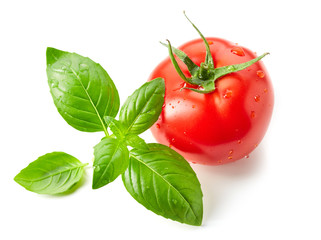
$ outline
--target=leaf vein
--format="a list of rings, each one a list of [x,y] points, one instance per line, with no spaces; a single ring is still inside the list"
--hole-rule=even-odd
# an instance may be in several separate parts
[[[180,192],[179,190],[174,187],[171,183],[166,180],[168,179],[163,178],[162,175],[161,175],[156,171],[149,166],[144,162],[138,158],[134,155],[131,155],[131,156],[142,164],[146,166],[148,168],[153,172],[156,174],[168,184],[166,185],[168,185],[176,191],[187,204],[192,211],[192,212],[196,220],[197,218],[197,216],[195,212],[194,211],[194,210],[191,205],[187,200]]]

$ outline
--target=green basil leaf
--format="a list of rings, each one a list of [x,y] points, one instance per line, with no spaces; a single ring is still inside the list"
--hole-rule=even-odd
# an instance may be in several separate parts
[[[84,171],[83,167],[87,165],[82,163],[74,157],[66,153],[62,152],[53,152],[44,155],[38,158],[38,159],[31,163],[18,174],[14,178],[15,181],[26,189],[33,192],[41,194],[55,194],[62,193],[67,191],[77,183],[81,178]]]
[[[165,88],[164,80],[160,78],[157,78],[153,80],[144,84],[131,95],[126,101],[122,107],[120,111],[119,119],[122,124],[127,128],[127,133],[134,134],[139,134],[145,131],[149,128],[155,123],[159,116],[161,112],[163,103],[164,103]]]
[[[143,139],[138,136],[134,134],[128,134],[130,135],[126,135],[125,141],[126,145],[130,146],[134,148],[140,149],[143,148],[141,149],[146,149],[148,150],[149,148],[147,143],[146,145],[146,143]]]
[[[117,138],[122,139],[124,138],[124,135],[126,130],[122,124],[119,121],[112,117],[108,116],[107,115],[104,119],[107,125],[112,132]]]
[[[104,186],[113,181],[121,174],[125,171],[128,166],[129,158],[129,153],[127,148],[122,141],[115,138],[107,137],[102,139],[100,143],[97,144],[94,148],[94,157],[95,157],[93,165],[94,166],[93,181],[92,188],[97,189]]]
[[[81,131],[90,132],[104,131],[108,135],[105,124],[103,120],[103,116],[116,116],[119,109],[119,96],[116,88],[113,82],[107,73],[100,65],[89,59],[74,53],[65,52],[52,48],[47,48],[47,76],[51,94],[58,111],[68,124]]]
[[[149,150],[141,149],[133,149],[130,153],[130,159],[128,168],[122,176],[123,182],[127,190],[132,196],[135,199],[144,206],[155,213],[173,220],[192,225],[201,225],[203,212],[202,193],[200,184],[195,173],[186,160],[182,156],[165,146],[158,144],[149,145]]]

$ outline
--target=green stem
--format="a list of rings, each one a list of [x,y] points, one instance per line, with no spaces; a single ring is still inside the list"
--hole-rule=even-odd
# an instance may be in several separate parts
[[[210,67],[208,68],[214,68],[214,64],[210,49],[209,45],[207,41],[203,35],[200,31],[187,16],[185,12],[185,11],[183,12],[188,21],[190,22],[195,29],[197,31],[204,42],[205,43],[206,51],[205,63]]]
[[[214,68],[214,64],[208,42],[202,34],[194,24],[190,20],[186,15],[184,10],[184,15],[197,31],[201,37],[205,44],[206,48],[206,53],[205,62],[201,63],[199,68],[183,51],[182,51],[172,47],[168,39],[168,45],[162,44],[168,47],[169,53],[170,58],[177,72],[182,79],[186,82],[190,84],[195,86],[195,88],[184,87],[183,89],[188,89],[200,93],[212,93],[215,89],[215,81],[219,78],[231,73],[243,70],[262,59],[262,58],[270,53],[265,53],[258,57],[249,61],[244,63],[231,65],[217,68]],[[174,56],[174,52],[180,60],[186,65],[188,69],[191,74],[191,78],[187,78],[179,66]]]
[[[169,56],[176,70],[179,75],[184,81],[188,82],[188,80],[180,68],[173,54],[173,51],[169,40],[166,40],[168,43]]]
[[[243,70],[255,63],[262,59],[264,57],[270,53],[265,53],[260,56],[247,62],[239,64],[231,65],[218,68],[214,69],[214,81],[219,78],[228,74],[231,73]]]
[[[198,66],[182,51],[172,46],[170,46],[172,50],[172,51],[187,67],[189,71],[192,76],[199,70],[199,66]],[[169,45],[164,43],[160,42],[162,45],[168,48],[169,48]]]

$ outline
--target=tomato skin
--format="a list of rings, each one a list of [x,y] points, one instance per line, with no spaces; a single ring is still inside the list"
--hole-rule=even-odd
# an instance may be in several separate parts
[[[151,74],[149,80],[159,77],[164,78],[166,90],[165,95],[165,101],[162,112],[158,120],[151,129],[155,138],[159,143],[169,146],[181,154],[190,162],[209,165],[218,165],[232,162],[245,157],[256,148],[263,138],[269,125],[273,109],[274,101],[273,89],[268,73],[261,60],[246,69],[223,76],[215,82],[216,89],[212,93],[202,94],[186,89],[181,89],[186,84],[176,71],[171,61],[168,57],[157,66]],[[235,64],[246,62],[255,58],[256,54],[248,49],[219,38],[206,38],[209,43],[214,62],[215,68]],[[198,66],[205,60],[206,51],[203,39],[197,39],[186,43],[178,48],[189,56]],[[176,58],[185,75],[190,76],[186,66]]]

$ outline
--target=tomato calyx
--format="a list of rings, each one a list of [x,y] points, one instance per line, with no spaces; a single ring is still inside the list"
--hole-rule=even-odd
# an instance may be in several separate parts
[[[184,13],[185,16],[199,34],[203,41],[205,45],[206,51],[205,61],[200,64],[200,66],[196,65],[184,52],[172,46],[169,40],[167,40],[168,44],[160,43],[168,48],[170,58],[177,72],[182,79],[186,82],[196,87],[194,88],[184,87],[181,89],[188,89],[196,92],[205,94],[213,92],[215,89],[215,81],[219,78],[231,73],[243,70],[262,59],[264,57],[270,53],[265,53],[258,57],[244,63],[225,66],[223,67],[215,68],[213,59],[208,42],[203,35],[199,30]],[[174,54],[186,65],[191,76],[192,77],[186,77],[175,58]]]

